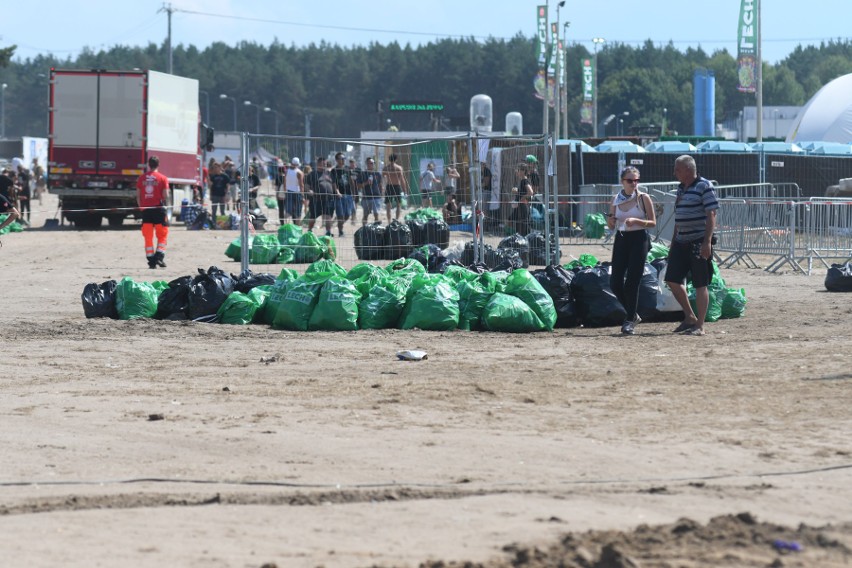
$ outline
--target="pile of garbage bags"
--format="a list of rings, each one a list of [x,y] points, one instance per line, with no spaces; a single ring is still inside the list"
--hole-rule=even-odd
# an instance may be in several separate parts
[[[276,234],[262,234],[250,235],[248,244],[250,264],[309,264],[321,259],[336,259],[337,252],[334,238],[327,236],[317,236],[309,231],[304,231],[297,225],[289,223],[280,226]],[[229,244],[225,251],[225,255],[235,261],[241,261],[242,247],[241,238],[237,237]]]
[[[267,273],[255,274],[248,270],[235,277],[216,267],[170,281],[137,282],[128,277],[118,281],[86,284],[81,298],[86,317],[179,319],[236,324],[259,323],[286,330],[346,330],[390,328],[436,330],[483,330],[521,333],[549,331],[557,327],[587,327],[620,326],[627,314],[609,287],[609,263],[599,263],[590,254],[571,266],[552,265],[534,271],[518,266],[490,270],[484,262],[466,266],[449,251],[442,251],[435,245],[426,245],[414,250],[410,258],[400,258],[382,267],[362,261],[348,271],[328,257],[312,261],[302,274],[285,266],[277,277]],[[683,315],[663,280],[666,258],[657,258],[646,264],[641,283],[638,313],[645,322],[682,320]],[[728,289],[716,267],[710,288],[710,307],[706,321],[743,316],[746,301],[744,290]],[[521,261],[515,250],[511,258]],[[694,303],[694,290],[689,290]]]

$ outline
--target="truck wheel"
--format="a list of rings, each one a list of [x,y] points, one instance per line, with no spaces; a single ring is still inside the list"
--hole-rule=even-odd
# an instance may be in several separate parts
[[[114,228],[118,228],[122,226],[124,221],[124,215],[111,215],[107,217],[109,227]]]
[[[94,214],[86,214],[80,215],[75,219],[75,227],[83,229],[95,229],[101,226],[102,219],[102,215]]]

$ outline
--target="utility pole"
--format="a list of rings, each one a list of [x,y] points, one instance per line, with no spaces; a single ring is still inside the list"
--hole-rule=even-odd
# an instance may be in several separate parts
[[[173,74],[173,61],[172,38],[172,29],[171,25],[172,19],[172,13],[176,11],[170,3],[166,4],[164,3],[163,7],[157,12],[167,12],[168,29],[167,40],[168,60],[167,71],[169,74]]]

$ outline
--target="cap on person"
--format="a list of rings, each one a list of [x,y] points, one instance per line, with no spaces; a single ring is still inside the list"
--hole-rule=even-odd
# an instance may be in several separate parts
[[[533,155],[532,154],[528,154],[525,158],[526,162],[534,164],[538,162],[537,158]]]
[[[291,161],[291,164],[296,167],[299,167],[301,163],[298,157],[293,157]]]

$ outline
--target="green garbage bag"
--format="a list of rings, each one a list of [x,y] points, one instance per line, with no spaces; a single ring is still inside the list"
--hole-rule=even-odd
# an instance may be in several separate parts
[[[329,273],[343,278],[347,274],[345,269],[333,260],[329,259],[320,259],[310,264],[305,270],[304,274],[323,273]]]
[[[129,277],[125,277],[116,285],[116,308],[119,315],[119,319],[128,320],[143,318],[153,318],[157,310],[157,304],[160,291],[150,282],[135,282]]]
[[[378,272],[385,273],[382,269],[376,265],[365,262],[362,262],[357,264],[347,272],[346,277],[349,280],[353,282],[368,274],[374,274]]]
[[[464,280],[457,285],[457,290],[459,294],[459,329],[468,330],[478,330],[482,328],[481,318],[486,306],[495,292],[497,283],[496,279],[492,279],[483,281],[478,278],[473,281]]]
[[[308,275],[304,275],[293,281],[288,282],[284,297],[278,304],[272,324],[272,328],[303,331],[307,331],[310,319],[318,300],[322,287],[331,275],[327,273],[316,273]]]
[[[467,268],[461,266],[449,265],[444,272],[444,275],[458,284],[464,281],[473,281],[478,280],[479,274]]]
[[[263,322],[267,324],[272,325],[279,308],[284,302],[289,285],[298,278],[298,276],[291,278],[283,278],[279,275],[269,292],[263,311]]]
[[[287,264],[295,262],[295,251],[294,247],[281,245],[277,259],[277,263],[282,264]]]
[[[483,312],[482,321],[484,328],[491,331],[525,333],[543,331],[547,328],[529,306],[519,298],[498,292],[492,295]]]
[[[241,238],[238,237],[231,242],[226,249],[225,255],[233,260],[238,262],[241,261]],[[254,237],[249,235],[249,249],[251,250],[252,245]]]
[[[732,288],[727,288],[725,296],[722,302],[721,311],[721,318],[725,319],[742,317],[744,315],[746,304],[745,288],[736,289]]]
[[[581,254],[579,258],[572,261],[564,265],[565,269],[572,270],[578,267],[593,267],[600,263],[597,258],[590,254]]]
[[[407,213],[404,218],[406,221],[415,220],[427,221],[433,219],[443,220],[443,215],[441,211],[430,207],[424,207],[411,212]]]
[[[715,262],[712,263],[714,273],[711,278],[711,283],[707,286],[709,299],[707,313],[705,317],[705,322],[715,322],[722,317],[722,306],[727,292],[727,288]],[[687,285],[688,298],[694,312],[697,313],[696,292],[691,280]]]
[[[337,258],[337,252],[335,243],[334,239],[330,236],[320,236],[318,238],[323,248],[322,258],[330,259],[333,260]]]
[[[604,237],[607,226],[605,218],[602,213],[596,213],[592,214],[590,213],[585,216],[584,224],[585,230],[585,238],[599,239]]]
[[[279,274],[276,278],[276,280],[296,280],[299,276],[298,272],[294,269],[288,268],[282,268]]]
[[[251,323],[263,323],[265,320],[265,312],[269,297],[273,288],[273,285],[262,285],[252,288],[248,293],[248,295],[258,306],[253,319]]]
[[[256,301],[248,295],[241,292],[236,291],[229,294],[217,311],[217,317],[220,323],[236,325],[246,325],[252,322],[259,307]]]
[[[311,315],[308,326],[308,330],[321,330],[348,331],[358,329],[358,316],[359,312],[358,305],[361,300],[362,296],[353,283],[340,276],[330,276],[322,287],[317,304]]]
[[[358,266],[368,266],[372,270],[366,270],[360,269],[356,271],[355,269],[349,271],[346,276],[348,280],[352,281],[363,297],[366,297],[371,289],[377,284],[385,280],[388,275],[384,270],[374,265],[364,264]]]
[[[325,248],[316,235],[310,232],[304,232],[300,238],[297,245],[295,245],[295,263],[304,264],[309,264],[324,257]]]
[[[420,262],[415,259],[409,258],[400,258],[393,261],[386,266],[385,270],[390,273],[408,272],[412,272],[415,274],[422,274],[426,273],[426,268]]]
[[[383,276],[369,291],[365,298],[360,302],[358,324],[361,329],[383,329],[396,327],[406,303],[406,294],[408,287],[407,279],[390,276]]]
[[[654,260],[660,258],[667,258],[669,254],[669,249],[670,248],[659,242],[655,242],[651,244],[651,248],[648,253],[646,258],[646,262],[650,263]]]
[[[552,298],[542,286],[532,275],[529,270],[521,268],[515,270],[508,276],[504,290],[506,294],[514,296],[522,300],[536,315],[546,330],[552,331],[556,322],[557,314]]]
[[[257,234],[250,246],[249,259],[249,264],[272,264],[277,263],[281,247],[276,235],[270,234]]]
[[[269,209],[276,210],[277,208],[277,200],[274,198],[268,196],[264,198],[264,202],[265,206]]]
[[[17,222],[13,222],[2,229],[0,229],[0,236],[11,232],[23,232],[23,227],[18,220]],[[6,220],[9,214],[2,214],[0,217],[0,223]]]
[[[303,232],[300,226],[291,223],[287,223],[280,226],[277,231],[279,243],[286,246],[294,246],[298,244]]]
[[[459,295],[450,281],[446,279],[441,275],[422,275],[415,280],[408,292],[406,304],[401,317],[401,329],[414,329],[445,331],[457,328],[459,323]],[[435,276],[440,279],[431,278]]]

